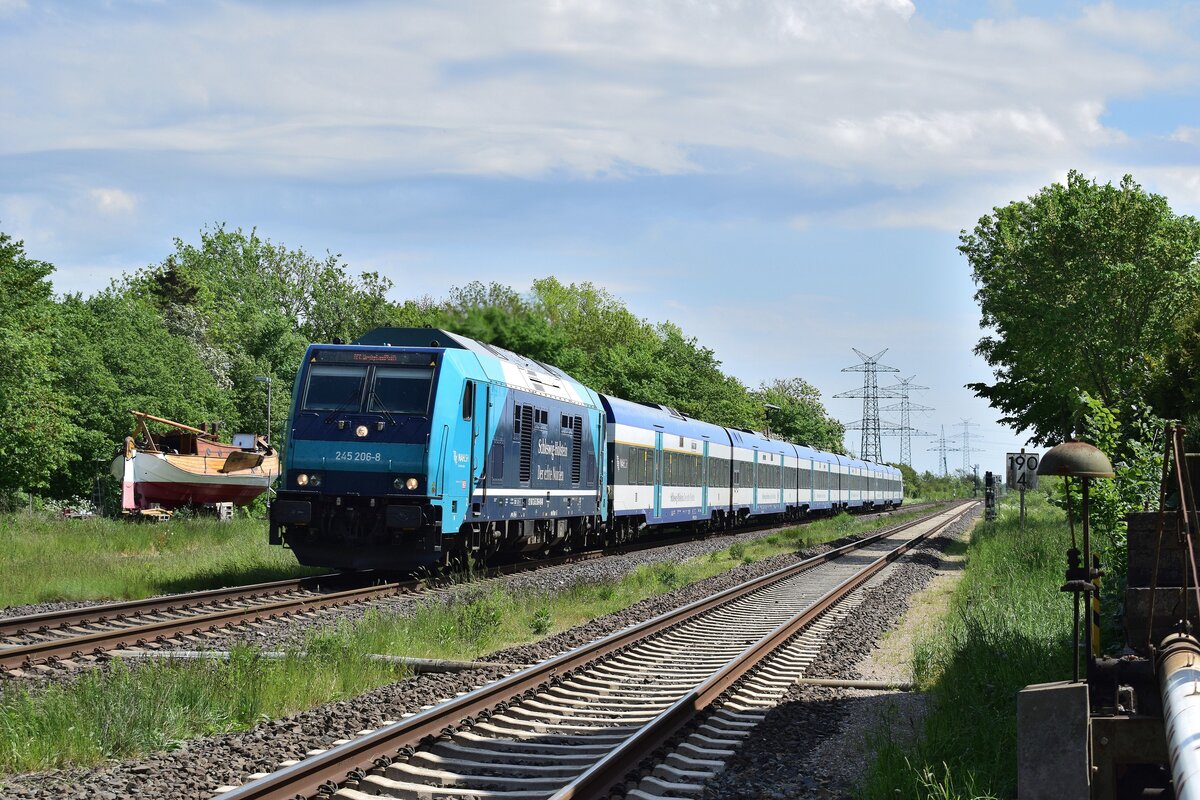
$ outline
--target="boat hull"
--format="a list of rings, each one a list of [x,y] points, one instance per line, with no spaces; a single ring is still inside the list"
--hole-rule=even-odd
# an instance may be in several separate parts
[[[112,472],[122,483],[122,508],[128,512],[157,507],[172,509],[188,505],[201,505],[219,503],[248,504],[265,491],[278,471],[278,458],[273,455],[266,457],[260,466],[231,473],[219,472],[224,459],[214,459],[201,456],[183,456],[135,451],[130,456],[120,455],[112,463]]]

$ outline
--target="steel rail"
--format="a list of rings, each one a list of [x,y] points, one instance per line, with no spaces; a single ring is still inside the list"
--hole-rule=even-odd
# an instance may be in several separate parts
[[[323,575],[198,591],[147,599],[116,602],[13,617],[0,618],[0,637],[18,635],[32,631],[42,631],[50,628],[92,623],[101,623],[134,615],[172,612],[190,606],[267,596],[294,590],[317,589],[322,581],[333,582],[346,579],[343,573],[331,573]]]
[[[272,595],[283,595],[291,591],[320,590],[320,584],[344,583],[371,576],[371,572],[351,574],[336,573],[216,589],[209,589],[142,600],[132,600],[0,618],[0,638],[10,638],[32,633],[54,633],[56,628],[134,622],[139,615],[184,612],[189,608],[224,602],[254,601]],[[579,563],[587,560],[675,545],[714,535],[710,532],[702,535],[678,536],[663,540],[649,540],[571,553],[534,561],[517,561],[492,567],[484,573],[485,578],[510,575],[514,573]],[[433,577],[400,582],[400,591],[418,591],[430,587],[439,588],[452,583],[452,578]],[[799,523],[780,525],[772,523],[732,533],[792,529]],[[0,658],[13,650],[0,644]],[[63,636],[58,641],[78,640],[78,636]],[[131,624],[125,630],[135,630]]]
[[[53,639],[0,649],[0,669],[19,669],[41,662],[99,654],[107,650],[185,635],[196,634],[243,623],[260,622],[286,614],[334,607],[359,602],[377,595],[394,594],[401,590],[401,584],[391,583],[324,594],[211,612],[105,631],[90,633],[69,638]]]
[[[381,728],[220,795],[223,800],[286,800],[313,796],[323,789],[331,794],[346,778],[361,778],[370,770],[382,768],[391,763],[400,752],[410,753],[423,742],[454,733],[459,728],[473,725],[477,719],[490,717],[497,707],[504,708],[513,700],[533,697],[538,691],[548,689],[552,680],[564,679],[597,660],[625,650],[652,635],[752,593],[941,515],[944,509],[838,547],[712,595],[554,657],[390,725]]]
[[[591,800],[606,797],[650,754],[667,744],[677,732],[718,699],[721,695],[758,666],[760,662],[882,569],[959,519],[970,510],[970,505],[952,517],[911,539],[875,560],[853,576],[829,591],[808,608],[749,646],[737,657],[667,709],[582,774],[551,796],[549,800]]]

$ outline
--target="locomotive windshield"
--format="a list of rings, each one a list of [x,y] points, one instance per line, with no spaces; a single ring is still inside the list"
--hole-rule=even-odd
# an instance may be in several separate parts
[[[434,369],[427,367],[380,367],[375,368],[374,382],[368,400],[368,412],[423,415],[427,413]]]
[[[311,410],[359,409],[368,367],[362,366],[321,365],[317,364],[310,369],[307,385],[305,389],[303,408]]]

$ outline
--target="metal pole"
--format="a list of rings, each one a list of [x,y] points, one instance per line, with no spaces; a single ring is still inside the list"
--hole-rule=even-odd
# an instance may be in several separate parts
[[[1025,531],[1025,490],[1023,487],[1019,489],[1020,503],[1020,528],[1022,535]]]
[[[1089,512],[1089,498],[1090,478],[1082,477],[1082,519],[1083,561],[1084,568],[1090,571],[1092,561],[1090,547]],[[1090,679],[1093,661],[1092,646],[1093,639],[1091,603],[1090,598],[1086,605],[1088,618],[1085,628],[1085,641],[1084,654],[1086,675]]]
[[[272,380],[270,375],[267,376],[268,397],[267,420],[267,440],[269,444],[273,441],[272,432]]]
[[[1020,501],[1020,530],[1023,535],[1025,531],[1025,492],[1024,481],[1022,481],[1019,489]],[[1025,448],[1023,446],[1021,451],[1022,457],[1025,453]],[[1024,472],[1025,462],[1022,460],[1022,468]]]

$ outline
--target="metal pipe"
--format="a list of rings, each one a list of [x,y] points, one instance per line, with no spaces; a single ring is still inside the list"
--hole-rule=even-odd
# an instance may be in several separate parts
[[[1200,737],[1200,641],[1185,634],[1174,634],[1163,640],[1160,647],[1159,672],[1164,724],[1176,800],[1200,800],[1200,748],[1196,745]]]

